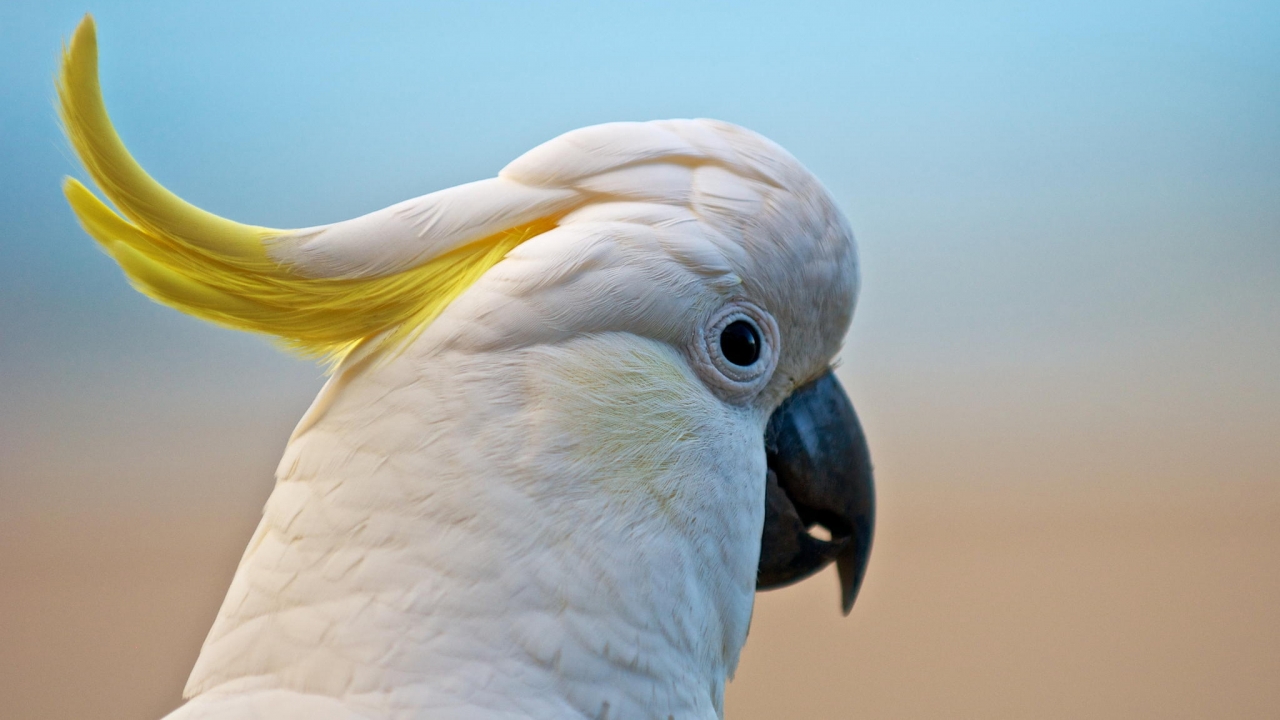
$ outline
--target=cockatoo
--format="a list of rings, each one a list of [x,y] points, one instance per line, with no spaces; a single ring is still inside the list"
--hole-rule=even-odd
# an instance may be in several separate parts
[[[569,132],[529,151],[490,178],[425,195],[343,222],[292,231],[245,225],[201,211],[164,189],[134,161],[111,126],[98,85],[95,27],[87,16],[66,48],[58,84],[61,116],[73,148],[114,211],[74,178],[65,180],[65,193],[81,223],[144,295],[208,321],[277,337],[287,348],[332,362],[331,376],[287,443],[274,488],[184,690],[188,700],[171,719],[703,719],[723,717],[723,691],[746,639],[755,591],[794,582],[836,561],[847,614],[862,580],[871,543],[873,500],[869,454],[854,410],[830,370],[854,312],[860,274],[850,227],[823,186],[783,148],[743,128],[709,119],[605,124]]]

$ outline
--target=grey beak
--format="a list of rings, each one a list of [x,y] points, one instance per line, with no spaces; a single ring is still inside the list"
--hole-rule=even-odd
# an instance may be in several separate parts
[[[842,611],[849,614],[867,568],[874,527],[874,492],[871,461],[866,439],[853,407],[832,371],[798,389],[771,415],[764,438],[768,463],[765,518],[756,589],[767,590],[795,583],[836,561],[842,592]],[[830,542],[815,537],[808,531],[818,524],[829,530]]]

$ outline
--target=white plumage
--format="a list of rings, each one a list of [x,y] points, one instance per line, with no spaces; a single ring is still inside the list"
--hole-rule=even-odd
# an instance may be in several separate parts
[[[538,188],[499,178],[494,178],[458,186],[406,201],[344,222],[293,231],[270,242],[270,252],[278,260],[311,277],[322,278],[379,276],[410,268],[484,237],[567,209],[582,201],[580,193],[564,188],[550,189]]]
[[[770,414],[797,386],[827,371],[851,318],[858,283],[856,255],[849,227],[820,183],[779,146],[742,128],[709,119],[607,124],[573,131],[531,150],[490,179],[444,190],[328,227],[276,232],[212,218],[147,185],[96,109],[92,24],[74,42],[61,92],[74,143],[108,193],[131,182],[174,208],[124,207],[135,228],[112,219],[75,185],[67,191],[89,229],[126,267],[145,292],[194,313],[239,311],[235,281],[190,264],[208,257],[261,275],[245,323],[277,310],[276,286],[394,276],[517,225],[545,223],[464,289],[402,347],[364,343],[347,355],[296,429],[277,471],[277,483],[185,688],[189,701],[172,720],[415,718],[439,720],[717,718],[750,623],[763,523],[766,462],[761,436]],[[708,353],[708,332],[734,313],[753,318],[767,347],[752,368],[729,368]],[[190,275],[174,279],[145,264],[147,257]],[[218,233],[232,238],[226,261],[216,259]]]
[[[821,187],[777,146],[740,128],[708,120],[598,126],[569,133],[514,161],[494,180],[442,191],[317,233],[281,256],[315,273],[369,272],[414,262],[438,248],[530,216],[529,197],[559,211],[571,197],[576,204],[555,229],[524,242],[451,304],[404,353],[380,363],[349,361],[331,380],[291,441],[277,474],[279,479],[186,689],[192,700],[173,718],[231,717],[252,708],[262,717],[599,718],[718,718],[725,679],[734,667],[749,624],[762,513],[764,458],[758,442],[768,414],[793,386],[823,370],[839,346],[856,291],[856,264],[848,229]],[[745,404],[724,403],[702,379],[685,350],[702,317],[738,296],[769,307],[782,331],[781,359],[770,386]]]

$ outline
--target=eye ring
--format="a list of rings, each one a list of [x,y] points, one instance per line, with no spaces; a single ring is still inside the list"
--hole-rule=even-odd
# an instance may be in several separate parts
[[[702,326],[694,343],[694,360],[705,382],[725,400],[741,404],[751,399],[766,385],[776,366],[779,348],[779,334],[776,322],[769,313],[753,303],[743,300],[736,300],[728,303],[712,314]]]

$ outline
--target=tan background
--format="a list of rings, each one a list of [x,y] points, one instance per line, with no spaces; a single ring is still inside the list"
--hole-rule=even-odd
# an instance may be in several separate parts
[[[727,716],[733,720],[776,718],[1276,718],[1280,697],[1280,501],[1274,490],[1158,499],[1115,494],[1030,501],[1014,496],[907,495],[889,488],[883,494],[880,534],[864,591],[849,619],[838,616],[835,579],[827,573],[797,587],[760,596],[741,670],[729,690]],[[254,521],[248,516],[68,517],[5,525],[0,570],[0,691],[7,718],[156,719],[179,702],[180,690]]]

